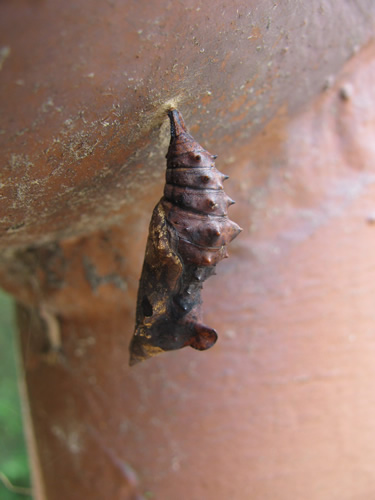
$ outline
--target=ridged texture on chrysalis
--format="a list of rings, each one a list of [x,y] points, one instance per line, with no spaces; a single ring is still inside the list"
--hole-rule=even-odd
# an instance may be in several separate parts
[[[216,170],[214,162],[215,157],[202,148],[187,131],[181,115],[177,110],[172,110],[168,113],[171,124],[171,139],[167,157],[166,183],[164,190],[164,195],[155,208],[151,219],[144,263],[138,291],[135,332],[130,347],[130,364],[132,365],[164,351],[177,349],[187,346],[200,350],[208,349],[217,341],[217,335],[215,330],[203,324],[201,320],[201,290],[204,281],[214,273],[215,266],[219,261],[228,256],[227,246],[241,231],[240,227],[228,218],[227,212],[230,205],[234,203],[224,192],[223,182],[228,177]]]

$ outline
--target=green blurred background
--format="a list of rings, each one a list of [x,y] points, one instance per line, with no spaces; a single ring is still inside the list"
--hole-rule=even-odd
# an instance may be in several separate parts
[[[5,476],[15,486],[29,487],[30,483],[29,470],[24,438],[20,403],[17,378],[16,345],[13,302],[10,297],[0,290],[0,500],[31,500],[31,496],[10,491],[6,488],[1,478]]]

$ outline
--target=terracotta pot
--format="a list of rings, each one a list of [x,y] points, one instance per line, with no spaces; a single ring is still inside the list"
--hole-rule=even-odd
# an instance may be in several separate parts
[[[27,387],[35,439],[36,497],[51,500],[93,498],[140,499],[291,500],[372,499],[375,488],[372,467],[375,458],[373,374],[374,327],[372,270],[374,266],[374,100],[375,52],[373,43],[362,49],[337,73],[347,58],[369,39],[375,18],[372,4],[364,1],[344,6],[329,2],[288,5],[261,2],[208,5],[151,3],[64,3],[8,3],[1,6],[1,84],[3,99],[1,150],[7,162],[2,172],[2,215],[0,283],[19,300],[18,314]],[[216,328],[220,337],[213,349],[200,353],[189,348],[165,354],[128,368],[128,344],[133,333],[136,295],[151,210],[161,196],[168,136],[165,110],[172,102],[181,107],[190,129],[207,149],[218,154],[217,167],[230,175],[225,191],[238,202],[229,215],[245,230],[230,246],[230,259],[218,265],[217,275],[206,282],[203,297],[206,322]]]

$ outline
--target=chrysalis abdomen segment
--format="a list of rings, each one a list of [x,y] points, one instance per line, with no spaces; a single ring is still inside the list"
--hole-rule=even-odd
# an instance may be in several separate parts
[[[215,174],[220,172],[215,169],[216,172],[212,172],[212,167],[188,168],[168,168],[166,172],[166,181],[167,185],[170,185],[186,187],[192,187],[196,189],[223,189],[223,181],[229,177],[223,174],[217,175]]]
[[[167,200],[184,209],[203,214],[223,216],[227,214],[227,209],[233,202],[225,193],[223,190],[219,190],[185,187],[177,186],[166,184],[164,191],[164,195]]]

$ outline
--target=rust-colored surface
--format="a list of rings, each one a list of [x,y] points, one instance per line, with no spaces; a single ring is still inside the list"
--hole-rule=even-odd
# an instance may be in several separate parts
[[[374,259],[375,161],[373,148],[375,97],[375,46],[371,43],[346,65],[332,87],[321,94],[307,110],[292,117],[280,113],[237,155],[242,160],[231,167],[231,195],[238,200],[231,213],[245,230],[231,245],[231,257],[207,283],[204,293],[205,321],[223,332],[220,342],[202,356],[191,349],[167,353],[129,369],[126,350],[133,331],[137,286],[146,235],[133,237],[128,226],[118,226],[85,239],[65,241],[57,248],[39,250],[29,259],[19,257],[12,274],[2,268],[1,283],[34,307],[29,312],[23,308],[19,314],[28,388],[48,500],[115,497],[123,500],[140,497],[168,500],[186,496],[191,499],[319,500],[371,499],[375,493],[373,466],[375,461],[374,336]],[[62,352],[48,357],[45,323],[38,319],[41,306],[57,316],[61,329]],[[19,262],[29,262],[30,279]],[[22,279],[32,284],[21,287]]]
[[[47,500],[117,499],[262,500],[371,500],[375,494],[374,306],[375,183],[373,138],[375,129],[375,45],[368,42],[374,27],[374,2],[367,0],[352,2],[217,2],[214,10],[209,3],[119,2],[51,2],[19,0],[0,4],[1,182],[0,284],[17,298],[25,374]],[[221,331],[220,342],[203,355],[189,348],[165,354],[129,369],[128,346],[134,329],[136,297],[151,211],[161,192],[168,135],[165,109],[173,105],[182,110],[194,137],[220,157],[220,169],[232,176],[227,193],[237,201],[230,214],[245,230],[231,245],[231,257],[207,283],[203,295],[206,322]]]
[[[168,112],[171,124],[171,139],[167,155],[166,183],[164,189],[164,195],[154,209],[150,225],[144,263],[138,291],[136,314],[136,326],[130,348],[130,365],[134,364],[166,351],[178,349],[189,346],[199,350],[205,350],[213,346],[217,339],[216,331],[202,322],[201,293],[203,282],[215,273],[215,267],[218,262],[229,256],[227,246],[241,231],[240,227],[228,218],[228,207],[235,202],[224,192],[223,182],[228,177],[217,170],[214,161],[216,157],[204,149],[188,132],[182,117],[178,110],[173,109]]]
[[[189,123],[194,124],[191,132],[205,147],[232,162],[238,162],[236,148],[247,143],[279,109],[286,106],[293,112],[306,103],[333,78],[345,60],[354,54],[373,35],[375,6],[372,0],[338,3],[332,0],[323,0],[319,2],[217,1],[214,8],[207,2],[126,1],[67,0],[62,8],[60,1],[17,0],[0,2],[0,88],[1,102],[0,125],[0,148],[2,163],[0,182],[0,248],[53,241],[57,237],[85,234],[99,227],[136,215],[142,227],[148,224],[152,203],[146,204],[143,200],[153,198],[155,184],[162,185],[167,134],[161,126],[167,109],[172,103],[180,109]]]

